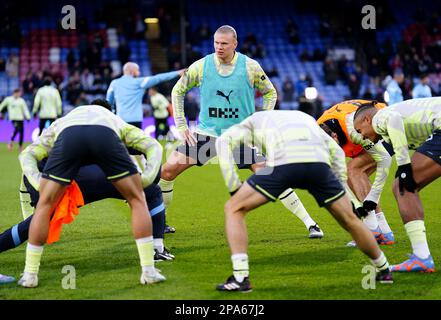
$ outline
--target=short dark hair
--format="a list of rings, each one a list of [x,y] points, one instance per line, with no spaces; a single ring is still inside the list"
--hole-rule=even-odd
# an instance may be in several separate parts
[[[325,131],[328,135],[332,137],[332,135],[333,131],[324,123],[320,123],[322,124],[319,124],[320,128]]]
[[[19,88],[17,88],[13,90],[13,94],[17,93],[21,91]]]
[[[354,115],[354,121],[359,117],[366,113],[367,112],[373,109],[376,109],[375,106],[377,102],[375,101],[371,101],[373,102],[366,103],[361,105],[357,110]]]
[[[43,80],[43,85],[46,86],[50,86],[52,82],[51,78],[47,77]]]
[[[112,111],[112,106],[107,100],[103,99],[96,99],[91,102],[91,105],[98,105],[103,107],[110,111]]]
[[[337,136],[338,142],[340,146],[341,146],[345,145],[348,141],[348,140],[345,133],[341,127],[339,121],[335,119],[329,119],[324,122],[324,123],[320,124],[320,126],[328,135],[332,137],[332,133],[335,133]]]

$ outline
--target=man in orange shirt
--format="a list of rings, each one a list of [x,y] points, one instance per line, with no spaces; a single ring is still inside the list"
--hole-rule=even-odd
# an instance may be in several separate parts
[[[376,108],[384,108],[385,104],[374,101],[360,100],[348,100],[337,104],[325,111],[323,115],[317,120],[318,124],[341,146],[345,153],[345,155],[352,159],[347,163],[348,171],[348,184],[357,197],[362,203],[354,204],[359,215],[364,217],[364,222],[367,226],[374,234],[379,244],[394,244],[394,236],[379,205],[379,200],[389,172],[393,152],[389,145],[382,140],[375,144],[369,140],[363,138],[360,134],[356,132],[353,126],[353,119],[354,113],[360,106],[368,104],[374,104]],[[372,185],[370,181],[369,176],[376,170],[375,180]],[[347,246],[355,246],[355,242],[350,242]]]

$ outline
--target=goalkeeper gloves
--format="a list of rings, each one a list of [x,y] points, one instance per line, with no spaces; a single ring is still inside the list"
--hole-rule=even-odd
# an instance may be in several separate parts
[[[404,195],[404,190],[414,193],[417,187],[417,185],[413,177],[412,167],[410,163],[404,165],[398,166],[398,169],[395,176],[397,178],[398,176],[399,184],[399,191],[401,195]]]
[[[362,218],[366,217],[368,215],[368,211],[362,207],[355,208],[354,204],[352,202],[352,208],[354,213],[357,217]]]
[[[363,208],[368,212],[376,209],[377,205],[378,204],[374,202],[369,200],[365,200],[363,203]]]

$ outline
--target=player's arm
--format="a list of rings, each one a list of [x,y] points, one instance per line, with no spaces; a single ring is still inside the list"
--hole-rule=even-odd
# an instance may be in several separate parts
[[[322,136],[326,143],[328,147],[330,158],[329,157],[331,169],[336,177],[337,177],[344,188],[355,208],[361,208],[362,204],[355,195],[349,187],[347,183],[347,170],[345,154],[342,148],[326,133],[322,130]]]
[[[184,109],[184,98],[186,93],[193,88],[199,86],[202,80],[203,68],[204,62],[204,58],[195,62],[186,70],[178,81],[173,88],[172,93],[172,101],[174,121],[177,128],[183,137],[185,141],[188,145],[194,146],[197,142],[195,138],[191,133],[188,128],[185,116]]]
[[[388,137],[393,147],[395,153],[396,159],[398,166],[406,165],[411,163],[409,154],[408,143],[404,128],[403,120],[400,114],[395,112],[390,111],[386,112],[379,111],[373,118],[372,123],[374,129],[379,135]]]
[[[249,59],[248,63],[249,67],[248,68],[248,72],[250,73],[253,80],[252,86],[263,95],[264,104],[263,107],[264,110],[273,110],[277,101],[277,93],[275,88],[272,83],[267,76],[262,68],[255,60]]]
[[[216,140],[216,149],[218,156],[220,168],[226,185],[231,195],[238,190],[242,184],[238,172],[237,166],[234,161],[233,150],[241,144],[248,145],[252,144],[253,129],[252,127],[251,116],[239,124],[232,126]]]
[[[389,153],[386,149],[383,144],[383,139],[377,143],[367,151],[369,153],[376,163],[376,169],[375,178],[370,191],[364,201],[371,201],[378,205],[380,197],[388,177],[390,168],[392,162],[392,158]]]
[[[328,134],[323,131],[322,130],[321,134],[328,148],[330,157],[329,156],[330,164],[331,168],[336,177],[344,184],[347,180],[347,169],[344,151]]]
[[[183,74],[177,82],[173,88],[172,93],[172,101],[174,116],[175,123],[178,130],[182,132],[188,129],[187,123],[185,118],[184,109],[184,98],[187,92],[193,88],[199,86],[201,81],[204,61],[205,60],[201,59],[192,64]]]
[[[54,144],[55,138],[55,133],[51,125],[50,127],[43,131],[43,132],[37,140],[23,150],[19,156],[19,160],[23,173],[27,178],[30,184],[39,192],[40,178],[41,180],[41,173],[38,168],[38,162],[48,157],[49,153],[52,149]]]
[[[26,103],[24,99],[21,102],[20,106],[25,119],[30,120],[30,114]]]
[[[32,202],[30,194],[24,182],[24,175],[22,175],[21,178],[20,184],[19,195],[22,212],[23,218],[24,220],[34,213],[34,208],[31,204]]]
[[[140,84],[141,88],[145,89],[153,87],[163,82],[169,81],[183,74],[184,73],[184,69],[181,70],[164,73],[160,73],[153,76],[151,76],[140,78]]]
[[[357,132],[353,127],[353,122],[352,118],[346,121],[351,141],[356,144],[361,145],[370,155],[376,163],[376,167],[375,178],[373,184],[369,193],[365,199],[362,200],[365,202],[367,201],[375,203],[370,206],[376,206],[379,202],[380,197],[388,176],[390,167],[392,162],[392,159],[389,153],[385,148],[383,144],[383,139],[375,144],[369,140],[363,138],[363,136]],[[374,210],[370,208],[366,208],[366,209]]]
[[[128,148],[132,148],[142,153],[146,157],[147,163],[144,170],[141,175],[143,186],[144,188],[149,186],[153,182],[159,171],[161,165],[162,159],[162,148],[161,144],[154,139],[145,135],[145,133],[140,129],[131,125],[126,124],[122,130],[122,140]]]
[[[3,110],[8,104],[9,99],[7,98],[5,98],[0,104],[0,112],[4,111]]]
[[[41,100],[41,92],[42,91],[38,90],[35,97],[34,102],[33,108],[32,110],[32,114],[35,115],[37,113],[40,106]]]
[[[110,84],[106,93],[106,99],[114,108],[115,106],[114,89],[114,82],[113,80]]]
[[[375,131],[380,135],[388,137],[388,138],[391,143],[395,153],[396,161],[398,165],[396,176],[399,180],[399,189],[401,194],[404,194],[404,189],[410,192],[414,192],[417,187],[417,185],[413,177],[411,162],[409,153],[407,137],[406,137],[403,120],[400,114],[396,112],[388,112],[381,110],[372,118],[372,124]]]
[[[59,117],[61,117],[63,112],[62,111],[62,101],[60,93],[56,88],[55,91],[55,103],[57,111],[58,118]]]

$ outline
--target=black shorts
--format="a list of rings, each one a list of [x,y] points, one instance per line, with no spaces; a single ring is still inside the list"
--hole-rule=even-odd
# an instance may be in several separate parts
[[[197,144],[196,146],[190,146],[186,144],[178,146],[176,150],[177,151],[197,161],[197,166],[201,166],[217,155],[215,145],[216,141],[216,137],[209,136],[198,134],[196,134]],[[253,164],[265,161],[264,157],[260,155],[257,155],[256,149],[247,146],[241,145],[233,150],[233,155],[236,163],[239,169],[250,168],[252,164]]]
[[[22,120],[14,120],[12,121],[13,127],[17,130],[23,130],[24,126],[24,121]]]
[[[132,125],[142,130],[142,122],[128,122],[128,124]]]
[[[309,193],[313,195],[320,207],[326,206],[345,195],[344,188],[335,176],[328,165],[324,163],[294,163],[273,167],[269,167],[261,169],[247,180],[248,184],[267,198],[272,201],[276,201],[279,196],[288,188],[293,188],[306,189]]]
[[[87,204],[105,199],[111,198],[124,200],[124,198],[107,178],[99,166],[95,165],[87,165],[81,167],[76,176],[73,178],[77,183],[82,193],[85,204]],[[160,212],[165,209],[163,202],[162,193],[160,187],[156,184],[153,183],[148,187],[144,189],[145,198],[151,215],[152,216]],[[28,192],[29,192],[31,199],[31,205],[35,207],[39,198],[39,192],[34,189],[25,176],[24,179],[24,183]],[[38,162],[40,167],[42,162]]]
[[[108,180],[117,180],[138,173],[137,169],[131,159],[125,146],[115,132],[111,129],[107,127],[99,125],[80,125],[66,128],[60,134],[54,144],[42,173],[43,177],[67,186],[76,175],[82,165],[97,164],[103,171]]]
[[[107,178],[99,166],[95,165],[88,165],[81,167],[78,173],[74,178],[83,194],[84,200],[86,204],[110,198],[125,200],[123,196],[119,192]],[[144,189],[145,198],[151,215],[152,216],[165,209],[163,202],[162,193],[160,188],[157,184],[153,183],[151,185]]]
[[[432,159],[440,165],[441,165],[441,130],[437,130],[433,132],[433,134],[415,151],[427,156]]]

